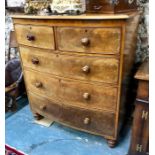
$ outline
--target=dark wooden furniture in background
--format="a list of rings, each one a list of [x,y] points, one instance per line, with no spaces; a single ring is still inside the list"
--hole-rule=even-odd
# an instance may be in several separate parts
[[[136,12],[130,14],[114,15],[94,15],[66,16],[38,16],[16,15],[12,16],[19,46],[26,85],[31,108],[35,118],[38,119],[45,117],[49,118],[76,129],[102,136],[107,139],[110,147],[114,147],[115,143],[118,138],[118,134],[121,126],[124,114],[124,105],[126,97],[126,90],[124,90],[128,85],[128,81],[134,61],[135,49],[136,48],[137,30],[139,19],[139,14]]]
[[[86,0],[86,12],[89,13],[111,13],[109,14],[114,13],[123,13],[127,12],[136,11],[137,9],[137,0]]]
[[[149,66],[148,61],[145,61],[140,68],[136,74],[135,77],[138,81],[139,83],[135,108],[133,125],[132,130],[132,136],[130,148],[129,153],[128,155],[148,155],[149,149]]]

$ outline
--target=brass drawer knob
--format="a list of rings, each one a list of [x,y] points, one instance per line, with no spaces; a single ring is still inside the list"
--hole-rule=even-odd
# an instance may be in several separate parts
[[[46,110],[46,105],[41,105],[40,108],[40,110],[44,110],[42,111]]]
[[[90,43],[90,39],[88,38],[82,38],[81,40],[81,44],[84,46],[88,46]]]
[[[30,34],[27,35],[27,40],[30,41],[34,41],[35,40],[35,36]]]
[[[82,71],[85,73],[89,73],[90,71],[90,67],[88,65],[84,65],[86,66],[82,67]]]
[[[84,124],[86,125],[90,124],[90,118],[86,117],[84,120]]]
[[[37,65],[38,63],[39,65],[39,59],[37,58],[32,58],[32,60],[31,60],[33,64]]]
[[[83,97],[85,100],[89,100],[91,96],[90,95],[89,93],[85,93],[84,92]]]
[[[42,83],[40,82],[36,82],[35,84],[36,88],[41,88],[42,87]]]

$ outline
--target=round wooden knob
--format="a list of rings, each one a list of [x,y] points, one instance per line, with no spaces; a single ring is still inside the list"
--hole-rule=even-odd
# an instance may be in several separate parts
[[[84,46],[88,46],[90,43],[90,42],[89,38],[82,38],[81,40],[81,44]]]
[[[42,83],[40,82],[36,82],[35,84],[36,88],[41,88],[42,87]]]
[[[84,92],[83,97],[85,100],[89,100],[90,98],[90,94],[89,93],[85,93]]]
[[[87,118],[87,116],[84,120],[84,124],[88,125],[90,122],[90,118]]]
[[[38,63],[39,65],[39,61],[38,58],[32,58],[32,60],[31,60],[33,64],[37,65]]]
[[[44,117],[40,115],[41,114],[35,113],[34,114],[34,119],[36,120],[40,120]]]
[[[42,110],[46,110],[46,105],[41,105],[40,108]]]
[[[30,41],[34,41],[35,40],[35,36],[30,34],[27,35],[27,40]]]
[[[90,67],[88,65],[84,65],[86,66],[82,67],[82,71],[85,73],[89,73],[90,71]]]

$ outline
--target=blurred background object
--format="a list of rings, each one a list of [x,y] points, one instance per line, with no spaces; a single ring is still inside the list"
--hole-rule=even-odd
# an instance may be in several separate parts
[[[17,55],[18,51],[18,46],[14,31],[10,31],[9,46],[8,51],[6,55],[5,75],[5,108],[6,112],[10,110],[13,111],[15,111],[17,109],[17,105],[16,102],[17,98],[25,93],[25,87],[24,83],[22,70],[20,60]],[[11,57],[11,49],[14,49],[14,57]]]
[[[50,5],[52,1],[53,0],[26,0],[26,2],[24,6],[24,12],[27,14],[39,14],[46,15],[47,13],[47,16],[50,12]]]
[[[53,0],[50,6],[51,6],[51,10],[53,14],[72,14],[76,15],[84,13],[86,10],[85,0]]]
[[[87,12],[92,13],[125,13],[133,11],[136,11],[137,9],[137,0],[86,0],[86,8]]]
[[[10,60],[6,63],[5,70],[5,108],[6,112],[10,110],[12,111],[16,111],[17,107],[17,105],[16,101],[19,96],[23,95],[24,91],[25,93],[25,88],[23,79],[23,75],[20,63],[20,60],[17,58],[15,58]]]

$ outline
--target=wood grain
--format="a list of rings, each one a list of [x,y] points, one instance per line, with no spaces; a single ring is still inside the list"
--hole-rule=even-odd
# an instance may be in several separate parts
[[[148,61],[144,61],[140,67],[135,75],[135,77],[138,81],[138,85],[137,96],[135,104],[134,118],[133,123],[132,132],[132,136],[128,155],[145,155],[149,154],[149,77],[148,79],[149,75]]]
[[[102,85],[91,84],[87,84],[80,82],[76,82],[72,80],[63,80],[62,78],[61,83],[61,87],[62,91],[61,96],[63,102],[67,105],[69,105],[81,107],[89,109],[99,109],[113,111],[115,112],[116,110],[117,98],[117,88],[113,87],[109,87]],[[85,97],[85,94],[88,94],[87,97]]]
[[[50,97],[52,99],[59,99],[59,94],[60,88],[59,79],[54,77],[49,77],[47,74],[47,76],[38,72],[31,71],[27,70],[24,70],[25,80],[27,86],[27,90],[30,91],[35,92],[39,94],[43,94],[42,95]],[[38,84],[41,83],[41,86],[39,87],[35,86]]]
[[[136,44],[135,44],[137,41],[137,37],[138,25],[140,17],[138,13],[136,17],[135,15],[132,19],[127,20],[127,21],[125,29],[125,33],[124,36],[125,34],[124,45],[124,50],[123,54],[124,58],[123,71],[123,80],[126,80],[127,77],[130,76],[133,65],[134,65],[135,59]]]
[[[62,109],[62,105],[60,103],[56,103],[56,102],[52,100],[47,98],[48,97],[42,97],[37,95],[37,94],[30,92],[28,92],[30,104],[32,110],[34,114],[37,113],[41,115],[42,116],[46,117],[50,119],[58,120],[60,119],[62,114],[61,115]]]
[[[149,86],[148,81],[144,80],[140,81],[139,80],[139,85],[137,93],[137,98],[138,98],[148,101],[149,99]]]
[[[65,54],[59,56],[61,61],[62,71],[63,75],[67,77],[76,78],[74,79],[84,80],[88,82],[100,82],[107,83],[116,84],[118,83],[119,75],[119,60],[117,57],[111,56],[95,56],[93,55],[91,56],[87,54],[83,55],[65,55]],[[83,70],[87,67],[88,67],[88,72],[87,70]]]
[[[58,49],[62,51],[80,52],[89,53],[97,53],[110,54],[119,53],[120,49],[121,32],[120,28],[80,28],[64,27],[60,27],[56,29]],[[82,43],[81,44],[83,38],[87,38],[89,40],[89,44],[84,46]],[[67,43],[66,41],[67,39]]]
[[[71,106],[69,106],[63,105],[62,114],[62,121],[71,126],[74,126],[78,128],[83,129],[89,132],[95,132],[101,135],[103,135],[114,136],[114,132],[115,132],[114,128],[115,124],[115,114],[111,113],[102,112],[98,111],[84,109],[74,108]],[[88,123],[84,123],[84,121],[87,117],[89,119]]]
[[[93,56],[85,54],[86,55],[77,55],[61,54],[61,52],[55,53],[51,51],[47,51],[39,49],[27,47],[20,47],[20,50],[23,61],[23,65],[26,67],[37,70],[42,72],[49,73],[56,75],[67,77],[79,80],[83,80],[89,82],[99,82],[117,84],[118,80],[119,62],[118,58],[116,58],[112,56]],[[33,59],[37,59],[39,61],[37,64],[33,64]],[[83,71],[84,66],[85,67],[88,66],[89,71]]]
[[[68,16],[25,16],[21,15],[12,17],[16,28],[16,35],[21,38],[21,33],[17,33],[18,29],[22,32],[24,36],[27,31],[22,31],[31,25],[40,37],[40,44],[39,42],[35,44],[19,43],[20,51],[27,89],[29,93],[34,93],[36,94],[31,105],[34,109],[31,111],[38,113],[39,116],[49,117],[54,120],[74,128],[80,130],[103,136],[108,139],[108,143],[113,146],[118,138],[119,128],[124,118],[122,114],[124,110],[126,97],[126,87],[134,61],[136,42],[136,37],[139,14],[137,13],[131,13],[133,14],[115,15],[96,15]],[[51,110],[44,112],[47,108],[43,105],[39,111],[40,103],[47,103]],[[49,31],[39,31],[40,26],[45,30],[50,29]],[[19,38],[18,42],[22,40]]]
[[[59,122],[70,127],[90,133],[94,133],[95,134],[104,136],[108,138],[114,139],[114,122],[115,114],[113,113],[109,113],[100,111],[83,109],[84,108],[75,108],[71,106],[65,105],[60,104],[62,103],[57,103],[46,97],[38,96],[38,95],[31,92],[28,92],[31,106],[33,113],[38,113],[48,118]],[[83,121],[87,118],[89,118],[88,124]],[[47,108],[43,109],[42,110],[42,106],[44,106]],[[108,131],[108,136],[107,134]]]
[[[124,19],[133,18],[131,17],[135,16],[136,12],[127,12],[129,13],[117,14],[102,14],[104,13],[98,14],[89,14],[89,13],[76,16],[72,15],[72,16],[67,15],[59,16],[55,15],[49,16],[41,16],[33,15],[17,14],[12,15],[10,16],[14,19],[46,19],[51,20],[58,19],[56,20],[60,19],[63,20],[61,19],[65,20],[63,19],[70,20],[75,20],[73,19],[78,20],[106,20],[104,19],[112,20],[116,19],[121,20],[119,19]]]
[[[25,26],[25,25],[16,24],[15,27],[16,34],[18,34],[17,36],[17,40],[19,44],[27,45],[29,46],[42,48],[47,49],[54,49],[55,47],[54,39],[53,34],[53,28],[51,27],[37,26],[29,25]],[[28,40],[28,36],[32,36],[35,38],[32,40]]]
[[[138,9],[137,8],[136,0],[134,0],[130,5],[128,1],[121,0],[117,1],[112,2],[114,1],[104,0],[97,0],[99,1],[93,0],[86,0],[86,12],[91,13],[109,13],[107,14],[121,13],[132,12]]]
[[[139,69],[135,75],[135,78],[141,80],[148,81],[149,79],[149,61],[147,60],[145,60],[142,64]]]
[[[50,99],[59,101],[66,104],[67,105],[71,105],[77,107],[82,107],[88,109],[99,109],[113,111],[115,112],[116,108],[117,100],[117,88],[113,87],[108,87],[103,85],[89,84],[72,80],[67,79],[48,75],[28,70],[25,70],[25,79],[27,86],[28,91],[35,92],[33,93],[41,94],[44,96],[48,96]],[[89,98],[85,98],[84,95],[85,93],[89,93]],[[41,83],[41,87],[37,87],[38,83]]]

